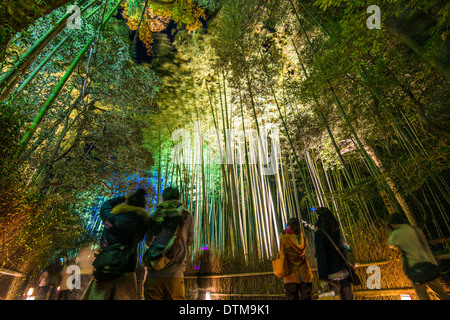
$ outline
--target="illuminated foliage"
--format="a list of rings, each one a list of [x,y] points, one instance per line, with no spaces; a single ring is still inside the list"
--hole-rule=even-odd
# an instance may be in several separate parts
[[[389,214],[379,191],[386,191],[396,210],[404,212],[431,237],[448,236],[448,116],[446,110],[450,94],[444,68],[439,67],[439,55],[447,40],[448,5],[435,0],[425,1],[412,13],[434,20],[420,46],[405,40],[415,40],[409,32],[399,34],[387,27],[378,31],[366,28],[366,5],[371,1],[191,0],[128,0],[120,11],[124,19],[111,18],[92,48],[85,47],[99,23],[103,7],[88,8],[82,30],[62,30],[34,56],[33,63],[19,71],[11,68],[65,12],[63,7],[36,21],[9,41],[2,73],[12,70],[17,81],[8,90],[0,106],[1,184],[0,224],[3,239],[2,264],[9,266],[24,265],[24,272],[34,268],[25,261],[32,252],[38,264],[68,248],[85,232],[98,235],[101,229],[97,211],[103,200],[111,196],[128,193],[139,186],[150,189],[149,210],[160,201],[162,190],[168,185],[179,185],[185,206],[194,213],[196,236],[192,257],[206,244],[212,250],[225,256],[268,259],[277,253],[278,237],[289,217],[296,216],[303,220],[305,232],[311,241],[313,233],[308,229],[317,219],[309,207],[322,205],[332,208],[348,241],[355,244],[363,234],[377,245],[384,236],[383,219]],[[264,175],[261,163],[269,158],[262,145],[228,137],[227,130],[261,133],[264,128],[280,131],[278,174]],[[185,152],[191,157],[187,163],[174,163],[173,152],[179,142],[172,135],[177,128],[189,133],[198,154]],[[136,32],[151,56],[150,64],[136,64],[131,54],[136,44],[129,40]],[[47,108],[30,141],[20,153],[16,153],[20,141],[44,104]],[[402,17],[403,1],[380,1],[391,17]],[[223,152],[226,141],[242,145],[241,162],[231,161],[233,154]],[[50,104],[46,103],[65,74],[71,75]],[[373,258],[367,247],[373,243],[361,245],[363,258]],[[221,142],[222,150],[212,148],[212,136]],[[48,57],[48,61],[36,75],[32,72]],[[222,159],[223,163],[207,163],[213,156]],[[118,2],[107,1],[106,13]],[[260,162],[255,164],[248,160],[253,153]],[[201,120],[203,131],[199,135],[196,126]],[[266,145],[273,151],[276,145],[272,140]]]
[[[143,12],[147,1],[125,1],[123,15],[130,29],[134,31],[139,28],[139,38],[146,46],[148,53],[152,53],[153,34],[163,31],[168,25],[171,20],[187,29],[189,32],[193,32],[202,26],[200,19],[205,19],[204,10],[196,5],[192,0],[174,0],[168,5],[164,5],[149,1],[147,6],[146,12]]]

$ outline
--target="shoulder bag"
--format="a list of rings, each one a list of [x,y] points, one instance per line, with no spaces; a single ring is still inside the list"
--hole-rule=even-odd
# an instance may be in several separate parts
[[[106,280],[110,280],[115,278],[119,276],[123,273],[129,262],[131,257],[134,253],[134,248],[127,245],[120,243],[116,243],[100,249],[100,250],[92,264],[94,268],[93,273],[94,279],[98,281]]]
[[[144,266],[145,266],[154,270],[157,271],[161,270],[165,268],[171,263],[173,259],[173,255],[179,245],[179,240],[181,233],[183,227],[186,220],[186,215],[182,215],[183,218],[181,224],[177,226],[173,236],[171,238],[164,246],[158,245],[151,245],[144,254],[143,259]]]
[[[278,255],[278,257],[277,259],[272,261],[273,272],[278,278],[282,278],[286,276],[290,273],[289,271],[289,267],[286,259],[284,255]]]
[[[348,269],[351,280],[351,283],[354,285],[360,285],[361,283],[359,276],[356,273],[355,269],[347,260],[344,255],[338,247],[327,233],[326,231],[320,230],[321,231],[325,234],[331,243],[332,243],[336,250],[340,255],[346,264]]]

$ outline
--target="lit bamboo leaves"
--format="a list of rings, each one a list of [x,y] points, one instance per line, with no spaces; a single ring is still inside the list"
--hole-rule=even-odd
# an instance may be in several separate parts
[[[166,29],[171,19],[181,27],[186,29],[190,32],[197,30],[202,26],[200,19],[205,18],[204,9],[200,8],[191,0],[163,1],[157,1],[138,0],[134,1],[125,1],[123,15],[130,29],[134,31],[139,28],[138,37],[145,45],[150,54],[153,50],[153,33],[157,33]]]
[[[305,186],[313,190],[314,197],[321,204],[333,208],[338,216],[342,226],[350,237],[354,236],[353,226],[359,221],[369,228],[375,224],[385,210],[376,188],[380,173],[372,162],[380,160],[370,149],[374,139],[386,139],[389,133],[386,129],[395,118],[383,118],[374,113],[372,90],[364,87],[356,75],[360,72],[360,65],[349,63],[348,56],[342,56],[343,43],[328,38],[330,34],[320,23],[325,18],[315,16],[318,10],[309,4],[298,3],[304,10],[301,16],[295,16],[288,3],[284,4],[288,10],[273,10],[272,2],[267,2],[256,10],[255,5],[260,5],[260,1],[232,2],[225,1],[219,16],[208,25],[208,35],[185,37],[176,45],[185,62],[196,75],[204,74],[205,93],[197,93],[196,98],[207,93],[212,117],[211,125],[218,129],[225,141],[224,130],[232,124],[239,127],[243,123],[257,127],[262,123],[275,123],[277,112],[286,123],[286,135],[296,136],[287,147],[294,150],[300,146],[299,151],[307,157],[306,161],[295,167],[295,174],[306,176],[301,185],[299,177],[283,175],[283,179],[294,182],[301,192]],[[275,237],[273,232],[286,217],[288,208],[313,222],[314,218],[305,210],[308,205],[303,197],[294,202],[272,197],[278,192],[268,191],[266,183],[258,177],[256,168],[235,166],[222,166],[217,174],[221,173],[220,196],[220,210],[210,214],[209,219],[198,218],[211,223],[204,226],[216,232],[210,239],[220,248],[229,247],[233,253],[255,247],[261,255],[271,252],[271,245],[263,237]],[[216,54],[213,60],[193,48],[198,38],[210,43],[213,49],[206,52]],[[184,113],[196,119],[195,106],[204,104],[180,100]],[[310,38],[299,41],[293,25],[297,25],[298,21],[302,22],[303,32]],[[194,167],[183,168],[181,177],[199,177]],[[366,157],[363,162],[351,139],[357,140],[367,146],[360,151]],[[372,86],[390,87],[392,82],[376,82]],[[270,22],[270,31],[261,26],[261,20]],[[280,178],[276,191],[286,192]],[[269,209],[273,199],[277,199],[276,210]],[[250,195],[240,194],[235,190],[251,190]],[[247,209],[249,214],[246,219],[239,218]],[[243,116],[240,124],[236,118],[241,111]],[[238,107],[237,95],[242,101],[243,107]],[[275,94],[279,103],[279,109],[275,108]],[[228,83],[225,92],[222,78]],[[345,28],[355,28],[355,24],[349,24]],[[364,66],[372,67],[373,60]],[[296,199],[288,193],[286,198]],[[262,71],[261,65],[266,66],[266,71]],[[305,77],[303,71],[308,73],[310,77]],[[330,84],[334,91],[330,95]],[[293,42],[298,48],[290,47]],[[237,241],[236,234],[242,234]],[[301,67],[297,64],[300,57]],[[310,142],[302,145],[303,140]],[[272,14],[271,20],[265,20]],[[366,167],[367,162],[373,166]],[[315,53],[311,54],[311,46]]]

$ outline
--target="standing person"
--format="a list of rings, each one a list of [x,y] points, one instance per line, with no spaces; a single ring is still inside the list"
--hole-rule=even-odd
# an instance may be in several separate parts
[[[147,272],[146,279],[143,286],[144,298],[147,300],[185,300],[184,272],[186,268],[186,255],[187,247],[191,246],[193,242],[194,227],[192,214],[185,209],[180,201],[180,194],[178,189],[174,187],[167,187],[162,194],[163,202],[156,209],[150,218],[146,239],[146,245],[149,247],[148,252],[152,252],[158,248],[164,248],[176,234],[176,239],[173,246],[170,249],[169,260],[168,264],[161,269],[157,270],[147,265]]]
[[[418,296],[419,300],[430,300],[427,290],[428,287],[435,292],[439,299],[444,300],[450,300],[449,296],[444,289],[439,279],[440,275],[436,260],[428,245],[424,236],[420,229],[412,227],[404,222],[403,216],[398,213],[394,213],[389,216],[388,226],[391,230],[387,242],[390,248],[397,249],[402,252],[402,258],[403,268],[409,279],[413,282],[413,286]],[[413,267],[425,263],[431,268],[429,280],[423,283],[418,283],[411,273]]]
[[[300,224],[299,220],[296,218],[292,218],[288,220],[288,226],[280,240],[280,255],[285,257],[287,261],[290,273],[284,277],[284,285],[286,293],[286,299],[291,300],[300,300],[300,295],[302,300],[311,300],[313,291],[312,282],[313,277],[308,260],[305,253],[308,242],[307,238],[301,233]]]
[[[137,243],[143,240],[147,229],[147,224],[149,216],[145,209],[146,205],[145,197],[147,192],[143,189],[139,189],[127,198],[123,197],[116,197],[105,202],[100,209],[100,216],[104,224],[104,230],[100,244],[100,252],[95,259],[93,263],[94,269],[94,277],[91,281],[82,297],[82,300],[138,300],[136,278],[135,272],[137,264]],[[116,264],[117,259],[123,261],[123,263]]]
[[[342,258],[341,254],[345,255],[343,240],[340,232],[338,223],[331,211],[328,208],[322,207],[316,210],[318,217],[316,225],[318,229],[315,233],[315,248],[318,267],[318,271],[319,279],[323,287],[327,287],[334,291],[335,295],[339,295],[342,300],[353,300],[353,291],[351,279],[346,261]],[[340,249],[339,253],[331,241]]]
[[[41,273],[38,283],[38,287],[35,293],[36,298],[40,300],[42,299],[45,300],[50,289],[49,284],[49,273],[46,267]]]

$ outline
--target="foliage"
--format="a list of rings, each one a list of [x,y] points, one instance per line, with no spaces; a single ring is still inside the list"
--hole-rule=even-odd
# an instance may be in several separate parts
[[[195,2],[201,7],[210,10],[217,10],[221,7],[222,1],[223,0],[196,0]]]
[[[93,231],[86,223],[85,209],[93,203],[85,199],[100,197],[110,197],[120,192],[132,192],[127,189],[116,189],[122,180],[137,172],[144,178],[153,176],[148,169],[152,162],[152,155],[143,145],[142,131],[146,126],[142,118],[151,113],[158,84],[157,75],[145,65],[137,65],[132,59],[130,52],[131,43],[124,22],[114,19],[104,28],[93,48],[93,54],[83,58],[68,83],[61,91],[47,116],[43,119],[29,148],[22,154],[17,154],[17,147],[26,127],[34,119],[40,107],[46,100],[65,71],[96,29],[102,12],[93,8],[86,10],[86,16],[93,14],[90,19],[85,19],[81,30],[64,30],[44,49],[21,79],[19,86],[56,46],[63,39],[68,37],[59,49],[20,93],[12,91],[12,98],[1,103],[2,141],[2,207],[2,258],[1,263],[26,273],[32,273],[42,269],[49,260],[65,256],[76,247],[82,236]],[[35,22],[30,28],[14,37],[7,48],[8,60],[12,62],[36,42],[65,12],[64,7]],[[89,64],[89,74],[85,75]],[[132,189],[136,184],[128,184]],[[80,100],[82,92],[86,95]]]
[[[262,261],[276,254],[278,237],[288,217],[297,216],[307,225],[314,224],[316,217],[309,209],[313,206],[329,206],[336,215],[346,239],[362,251],[383,241],[383,231],[367,232],[380,228],[388,213],[379,191],[386,190],[395,209],[407,213],[433,238],[448,235],[448,115],[449,87],[445,75],[438,72],[433,61],[447,39],[448,4],[438,1],[328,1],[232,0],[210,1],[177,0],[163,4],[158,1],[125,1],[122,13],[125,21],[114,19],[105,27],[91,59],[84,57],[39,127],[36,136],[16,165],[21,176],[8,174],[28,196],[14,205],[23,208],[16,213],[29,227],[20,230],[10,224],[6,229],[20,239],[39,238],[47,245],[53,238],[43,236],[39,228],[49,222],[39,213],[47,210],[74,226],[78,223],[70,214],[83,217],[96,229],[98,205],[108,196],[129,192],[133,187],[147,185],[155,195],[150,206],[159,200],[161,191],[168,184],[179,185],[186,208],[193,211],[197,233],[192,258],[198,253],[202,244],[207,244],[223,257],[257,257]],[[77,54],[87,41],[99,18],[98,12],[85,25],[87,29],[64,31],[42,51],[31,68],[40,63],[64,36],[72,36],[22,92],[2,106],[1,121],[9,127],[0,132],[2,141],[8,148],[1,159],[13,169],[12,155],[25,126],[31,122]],[[198,143],[199,157],[206,162],[215,151],[225,161],[232,156],[213,148],[213,137],[224,146],[226,140],[241,146],[243,163],[174,163],[172,153],[178,141],[171,140],[175,129],[184,129],[191,134],[191,143]],[[266,128],[280,131],[279,170],[276,175],[263,175],[261,166],[249,163],[248,155],[255,152],[260,160],[267,160],[256,144],[226,135],[226,130],[262,132]],[[388,29],[389,17],[414,19],[415,15],[431,17],[434,21],[425,34],[424,53]],[[64,11],[60,8],[11,40],[4,71],[39,38]],[[139,38],[153,55],[151,64],[137,65],[130,56],[134,45],[130,40],[139,27]],[[366,28],[367,5],[380,5],[386,29]],[[54,220],[61,222],[48,225],[51,237],[63,220]],[[378,258],[379,251],[361,255],[370,260]],[[195,126],[200,120],[203,130],[199,136]],[[32,212],[38,212],[36,221],[27,220]],[[363,233],[369,243],[357,243]],[[165,32],[171,20],[177,25]],[[31,74],[29,69],[18,84]],[[4,189],[12,195],[16,189]],[[90,73],[86,76],[88,60]]]
[[[0,3],[0,13],[3,18],[0,27],[0,43],[3,44],[7,43],[10,37],[14,35],[14,33],[18,31],[18,25],[22,25],[24,21],[31,22],[42,15],[44,11],[41,2],[43,2],[38,0],[30,1],[20,0],[16,1],[12,1],[2,0]]]
[[[193,32],[202,26],[200,18],[205,19],[204,10],[196,5],[192,0],[178,0],[172,1],[169,5],[165,5],[150,1],[143,0],[141,1],[125,1],[123,15],[130,29],[134,31],[139,28],[139,38],[146,46],[148,53],[152,53],[152,44],[154,39],[153,34],[165,30],[171,20],[180,25],[185,27],[189,32]],[[142,12],[146,8],[146,12]]]
[[[299,191],[300,215],[314,223],[304,208],[313,203],[327,203],[340,215],[343,227],[348,237],[353,238],[355,222],[371,228],[383,222],[387,212],[379,193],[380,189],[396,187],[391,196],[394,202],[405,197],[419,224],[433,236],[448,233],[448,224],[442,224],[447,208],[445,183],[441,184],[447,170],[448,146],[446,138],[439,142],[435,133],[449,122],[445,115],[447,85],[425,60],[421,60],[401,41],[385,30],[379,32],[366,28],[366,3],[346,2],[347,7],[329,1],[325,2],[256,1],[223,1],[219,12],[208,21],[207,32],[186,33],[176,32],[174,44],[176,51],[164,40],[159,42],[165,50],[156,51],[155,70],[163,79],[158,98],[158,112],[152,116],[152,123],[167,123],[161,142],[152,148],[171,148],[168,133],[176,128],[193,129],[192,121],[201,120],[204,127],[217,127],[224,140],[225,127],[243,128],[243,122],[248,129],[266,125],[282,128],[282,153],[286,158],[294,156],[294,170]],[[236,165],[234,174],[225,179],[226,167],[213,173],[221,177],[220,193],[226,199],[236,197],[229,189],[238,188],[247,177]],[[438,224],[426,219],[428,210],[439,212]],[[193,167],[183,168],[189,178],[201,173]],[[282,220],[285,213],[281,207],[272,214]],[[216,224],[203,222],[205,228],[219,228]],[[234,187],[232,179],[241,179],[241,173],[245,177]],[[391,12],[404,10],[400,2]],[[158,135],[146,134],[155,142]],[[277,219],[273,228],[283,226]],[[409,209],[396,204],[396,210]],[[429,210],[425,209],[420,202],[426,202]],[[230,208],[224,199],[223,208]],[[236,201],[246,202],[238,196]],[[250,207],[246,214],[251,215]]]
[[[72,249],[76,240],[86,232],[81,226],[80,218],[76,213],[63,205],[60,196],[54,195],[49,197],[27,192],[26,188],[17,174],[10,172],[8,176],[4,176],[1,180],[1,195],[2,200],[0,212],[1,244],[1,253],[0,260],[3,267],[19,270],[24,273],[34,273],[45,267],[49,260],[58,259]]]

